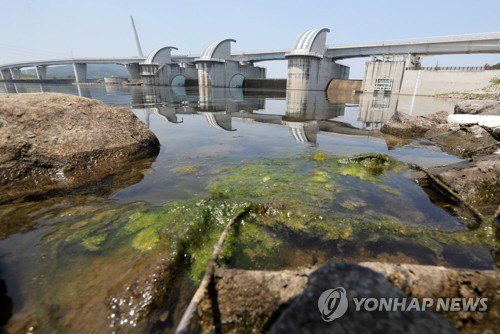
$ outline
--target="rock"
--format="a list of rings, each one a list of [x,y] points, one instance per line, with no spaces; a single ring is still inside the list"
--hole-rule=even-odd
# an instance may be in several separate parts
[[[498,293],[500,283],[498,271],[488,270],[484,271],[462,270],[433,266],[381,263],[360,263],[360,265],[371,269],[385,276],[391,284],[401,289],[411,297],[421,298],[433,298],[435,302],[437,298],[488,298],[488,310],[484,312],[463,311],[459,312],[439,312],[453,323],[454,327],[464,333],[481,333],[494,332],[496,324],[500,321],[500,297]]]
[[[143,265],[137,265],[119,282],[107,293],[111,295],[108,306],[109,314],[108,313],[109,327],[116,331],[124,330],[135,327],[143,320],[151,316],[152,313],[158,310],[164,311],[165,306],[165,302],[169,293],[173,295],[175,272],[175,266],[178,260],[171,262],[161,259],[156,262],[143,260]],[[149,319],[150,323],[158,319]],[[155,314],[155,318],[161,316]]]
[[[307,283],[309,271],[262,271],[230,270],[218,269],[216,273],[215,293],[216,298],[205,298],[198,307],[199,318],[202,332],[207,333],[213,332],[215,327],[220,327],[222,333],[239,333],[262,332],[266,329],[266,325],[276,311],[288,304],[293,298],[302,292]]]
[[[478,157],[471,161],[454,164],[439,168],[435,168],[428,170],[432,174],[437,177],[468,203],[476,207],[481,211],[485,213],[492,213],[500,204],[500,174],[500,154],[490,154],[490,155]]]
[[[452,332],[449,324],[437,315],[427,312],[357,312],[352,310],[353,301],[349,299],[349,308],[344,316],[329,323],[323,322],[317,305],[319,295],[325,290],[341,286],[346,289],[348,298],[379,297],[400,297],[432,298],[435,307],[438,298],[488,298],[488,312],[441,312],[440,314],[453,322],[455,327],[466,333],[482,332],[494,329],[500,316],[499,307],[499,272],[492,270],[476,271],[421,265],[368,262],[357,264],[328,264],[314,272],[310,269],[294,271],[250,271],[235,269],[218,269],[215,276],[215,283],[198,308],[201,331],[205,333],[221,332],[226,333],[250,333],[268,331],[275,332],[302,332],[309,333],[333,330],[348,332],[375,332],[368,326],[387,326],[395,333],[408,324],[407,330],[418,332],[423,329],[432,332],[437,332],[441,329]],[[426,321],[433,327],[428,329]]]
[[[425,133],[425,137],[431,140],[438,145],[445,151],[454,154],[464,157],[468,157],[472,153],[481,153],[481,154],[494,152],[496,149],[495,145],[497,142],[487,130],[478,125],[441,124],[434,127]]]
[[[355,264],[345,263],[335,263],[325,265],[312,273],[309,278],[306,288],[281,315],[274,323],[270,329],[269,333],[387,333],[457,333],[447,320],[428,310],[422,311],[387,311],[383,310],[370,312],[362,308],[357,312],[354,299],[369,298],[405,298],[409,297],[401,290],[391,285],[384,276],[370,269]],[[324,291],[338,287],[345,289],[348,304],[345,314],[329,322],[323,320],[322,315],[318,309],[319,299]],[[342,308],[341,303],[338,309]]]
[[[448,114],[443,111],[431,115],[423,116],[411,116],[401,112],[396,111],[388,122],[387,122],[382,126],[381,131],[385,134],[401,137],[411,138],[423,136],[425,132],[439,124],[446,123]]]
[[[0,133],[0,202],[4,202],[32,194],[39,193],[38,189],[43,188],[45,192],[53,189],[68,188],[75,178],[80,183],[86,179],[116,173],[125,166],[130,167],[131,161],[150,156],[154,156],[158,153],[159,141],[151,131],[129,109],[111,107],[99,101],[70,95],[52,94],[17,94],[0,96],[0,121],[2,125]]]
[[[466,100],[460,102],[456,104],[454,110],[454,114],[471,114],[492,115],[500,115],[500,101],[492,100]]]

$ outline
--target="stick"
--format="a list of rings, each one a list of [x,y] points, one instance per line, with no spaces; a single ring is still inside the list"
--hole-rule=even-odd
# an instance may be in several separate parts
[[[250,207],[247,207],[233,218],[226,226],[214,248],[212,256],[208,264],[202,281],[191,300],[176,330],[176,334],[184,334],[188,332],[188,327],[196,311],[199,304],[203,298],[213,277],[215,271],[216,263],[222,249],[224,242],[232,227],[240,217],[241,217],[249,211]]]

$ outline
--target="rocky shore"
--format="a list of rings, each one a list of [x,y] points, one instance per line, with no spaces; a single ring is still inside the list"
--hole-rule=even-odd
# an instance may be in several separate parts
[[[121,254],[111,261],[98,265],[102,287],[90,302],[85,294],[49,310],[49,316],[63,321],[65,328],[82,329],[108,327],[117,332],[132,332],[139,329],[165,330],[179,323],[186,302],[194,291],[182,286],[189,276],[195,283],[209,277],[191,325],[193,331],[206,333],[303,332],[421,332],[470,333],[493,332],[500,319],[498,271],[453,269],[436,266],[382,263],[383,258],[347,260],[360,263],[324,263],[333,259],[328,254],[310,267],[293,261],[281,271],[225,269],[220,266],[239,250],[248,251],[248,259],[280,257],[280,235],[302,234],[318,243],[318,235],[334,250],[370,240],[383,252],[383,240],[410,240],[437,258],[443,257],[450,247],[495,241],[500,201],[500,159],[497,128],[474,123],[452,122],[446,112],[416,118],[397,112],[381,130],[385,134],[406,140],[420,140],[433,143],[441,149],[465,159],[457,164],[430,169],[412,166],[381,154],[369,154],[353,157],[336,157],[320,152],[308,157],[267,161],[214,171],[206,199],[171,202],[152,208],[143,203],[133,203],[127,208],[98,209],[94,218],[75,219],[64,224],[67,231],[59,231],[62,242],[50,253],[65,252],[81,247],[94,254],[125,245],[139,254],[130,265],[125,263]],[[74,194],[108,194],[121,187],[137,182],[158,153],[159,140],[129,109],[111,107],[94,100],[60,94],[22,94],[0,96],[0,204]],[[481,230],[476,226],[465,231],[432,231],[426,227],[410,229],[404,224],[375,215],[360,218],[352,213],[329,217],[318,214],[317,202],[331,203],[351,188],[329,182],[334,175],[348,176],[369,183],[388,196],[398,196],[398,191],[379,184],[378,176],[410,170],[419,185],[442,194],[463,205],[475,215]],[[356,311],[353,298],[430,298],[435,306],[438,298],[488,298],[488,309],[484,311],[434,312],[436,307],[425,310],[378,312]],[[342,286],[348,293],[349,305],[344,316],[332,322],[323,322],[317,300],[324,290]],[[457,114],[499,116],[500,103],[465,101],[454,108]],[[44,317],[34,320],[22,315],[9,328],[14,332],[24,330]],[[351,211],[366,205],[360,199],[341,202],[344,209]],[[398,210],[410,216],[415,207],[398,199]],[[94,327],[85,322],[96,314],[100,314]],[[235,227],[232,232],[224,232],[230,220]],[[109,222],[116,224],[119,232],[106,228]],[[77,274],[67,284],[86,279]],[[211,255],[217,240],[219,255]],[[306,164],[312,165],[310,172],[304,172]],[[54,294],[60,288],[54,283]],[[92,257],[89,267],[95,264]]]
[[[406,141],[418,139],[430,141],[446,152],[462,157],[466,161],[456,164],[433,168],[424,173],[418,173],[414,175],[420,184],[430,184],[439,191],[451,195],[473,207],[485,215],[494,215],[500,204],[500,172],[499,135],[500,127],[494,125],[500,120],[500,101],[486,100],[467,100],[457,103],[454,114],[449,116],[444,112],[439,112],[431,115],[414,117],[398,112],[382,127],[381,131],[387,135],[405,139]],[[455,122],[462,115],[476,115],[473,121]],[[488,123],[481,122],[481,116],[488,117]],[[491,123],[491,119],[495,122],[490,126],[485,124]]]
[[[117,188],[121,184],[135,178],[131,162],[158,155],[159,141],[151,131],[129,109],[111,107],[99,101],[70,95],[49,93],[51,94],[14,94],[0,96],[0,203],[30,198],[34,199],[66,195],[77,189],[82,193],[92,193],[94,188],[101,192],[110,192],[100,187],[103,183],[111,183],[110,188]],[[124,171],[130,175],[121,178],[120,171]]]

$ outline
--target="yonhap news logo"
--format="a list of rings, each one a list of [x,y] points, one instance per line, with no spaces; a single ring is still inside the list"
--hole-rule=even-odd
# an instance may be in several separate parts
[[[373,312],[374,311],[399,311],[403,312],[418,311],[425,311],[433,307],[436,311],[453,312],[458,312],[462,311],[469,312],[482,312],[487,311],[488,305],[488,298],[424,298],[420,299],[416,298],[399,298],[395,297],[385,298],[351,298],[354,303],[356,312],[361,311]],[[324,321],[330,322],[343,316],[346,312],[349,304],[346,291],[342,286],[324,291],[319,297],[318,302],[318,307]]]
[[[320,296],[318,300],[318,307],[322,315],[322,319],[327,322],[332,321],[344,315],[347,310],[348,306],[348,302],[346,293],[345,289],[341,287],[336,288],[327,290],[323,292]]]

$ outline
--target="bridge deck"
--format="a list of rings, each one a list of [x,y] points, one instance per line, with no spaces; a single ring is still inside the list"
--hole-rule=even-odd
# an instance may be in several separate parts
[[[399,41],[387,41],[349,45],[334,45],[327,47],[325,56],[335,59],[341,59],[382,55],[403,55],[407,54],[426,55],[484,53],[500,53],[500,32],[483,34],[440,37]],[[23,62],[0,65],[0,70],[14,68],[61,65],[77,63],[96,64],[122,64],[143,62],[146,57],[124,57],[92,58],[53,59],[28,62]],[[254,62],[277,60],[284,60],[289,50],[270,50],[268,51],[257,51],[233,53],[230,58],[237,61]],[[172,55],[172,60],[176,62],[193,62],[199,55]]]

